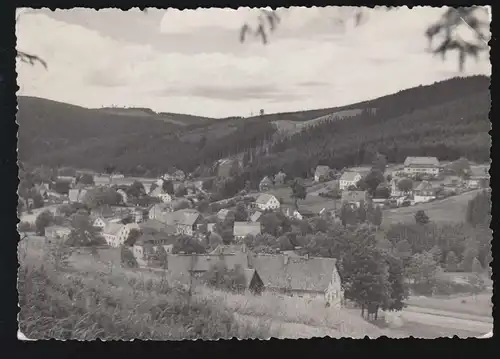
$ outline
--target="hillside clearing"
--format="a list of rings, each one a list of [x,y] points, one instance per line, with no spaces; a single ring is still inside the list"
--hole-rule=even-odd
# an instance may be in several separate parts
[[[467,192],[441,200],[437,200],[432,202],[419,204],[413,206],[387,210],[384,211],[383,226],[385,227],[393,223],[404,222],[414,222],[415,220],[414,216],[417,211],[422,210],[425,212],[432,222],[453,222],[458,223],[464,221],[468,201],[475,197],[481,190],[476,190]]]

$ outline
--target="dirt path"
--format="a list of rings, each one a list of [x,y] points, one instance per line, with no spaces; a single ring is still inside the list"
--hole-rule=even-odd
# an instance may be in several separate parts
[[[434,313],[435,314],[426,313],[422,311],[414,311],[406,309],[402,311],[401,318],[406,322],[440,328],[450,332],[457,331],[456,335],[463,336],[465,332],[471,333],[467,336],[479,336],[491,331],[493,327],[493,323],[489,323],[485,321],[481,321],[459,318],[455,312],[454,316],[450,316],[449,311],[445,316],[443,311],[438,314]],[[404,325],[402,329],[404,330]]]
[[[485,323],[493,323],[493,317],[482,316],[465,313],[460,313],[451,311],[447,311],[435,309],[416,306],[409,306],[405,308],[405,311],[416,313],[430,314],[432,315],[448,317]]]

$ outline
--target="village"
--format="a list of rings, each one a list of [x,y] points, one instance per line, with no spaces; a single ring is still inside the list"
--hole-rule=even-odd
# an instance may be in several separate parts
[[[44,207],[33,209],[34,198],[20,198],[26,210],[24,218],[48,211],[60,221],[49,220],[45,222],[43,238],[51,244],[58,241],[67,242],[75,228],[70,214],[87,216],[95,236],[102,238],[98,248],[108,248],[116,253],[117,262],[133,267],[166,272],[170,279],[182,285],[191,286],[215,266],[222,265],[229,271],[239,270],[244,274],[246,290],[253,294],[260,294],[264,290],[293,296],[319,298],[328,306],[341,307],[343,300],[342,287],[334,258],[314,257],[301,252],[299,245],[273,246],[257,253],[247,247],[255,238],[270,233],[269,224],[261,223],[266,214],[277,213],[292,220],[308,221],[317,218],[344,225],[349,225],[346,212],[369,206],[375,214],[371,224],[378,227],[383,224],[383,211],[427,203],[489,186],[488,166],[471,166],[466,159],[444,164],[434,157],[408,157],[404,164],[392,166],[375,162],[373,166],[351,168],[338,171],[323,165],[313,169],[311,178],[290,180],[284,171],[262,178],[258,190],[244,189],[236,197],[210,202],[210,189],[207,183],[215,178],[193,178],[179,169],[158,179],[132,179],[119,174],[92,174],[75,172],[73,176],[59,176],[56,183],[66,182],[67,194],[57,192],[53,183],[37,184],[36,189],[44,199]],[[224,160],[218,165],[216,180],[229,175],[235,160]],[[313,210],[300,203],[307,198],[317,200]],[[33,230],[21,215],[20,232]],[[74,246],[83,245],[85,238],[79,243]],[[34,229],[40,231],[39,224]]]

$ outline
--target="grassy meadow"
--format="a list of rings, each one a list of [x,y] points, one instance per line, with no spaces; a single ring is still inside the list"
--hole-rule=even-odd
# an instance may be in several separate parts
[[[402,207],[395,209],[385,210],[383,220],[382,226],[387,226],[392,223],[405,222],[414,222],[415,220],[414,216],[417,211],[422,210],[426,213],[433,222],[452,222],[456,223],[463,222],[465,218],[466,209],[469,201],[476,196],[479,190],[475,190],[467,192],[441,200],[437,200],[432,202],[419,204],[408,207]]]
[[[191,297],[186,289],[170,285],[168,278],[150,271],[125,269],[113,264],[114,255],[106,252],[95,257],[84,251],[73,252],[56,271],[56,264],[51,255],[54,251],[40,240],[29,238],[21,241],[18,252],[20,264],[18,285],[20,306],[19,329],[28,339],[64,339],[93,340],[99,338],[103,340],[133,339],[172,340],[194,339],[247,338],[267,339],[271,337],[284,338],[337,337],[375,337],[391,334],[363,320],[358,313],[352,314],[340,309],[326,308],[321,303],[300,298],[280,297],[265,293],[259,297],[233,294],[201,286],[194,288]]]

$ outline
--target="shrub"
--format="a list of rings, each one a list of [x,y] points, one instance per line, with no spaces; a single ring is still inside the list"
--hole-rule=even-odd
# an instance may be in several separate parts
[[[20,222],[18,225],[18,231],[22,233],[31,232],[35,231],[35,229],[33,225],[31,223],[27,222]]]
[[[246,285],[246,280],[242,269],[238,267],[233,270],[228,269],[227,267],[223,265],[218,264],[213,266],[205,273],[204,278],[208,285],[212,287],[217,289],[239,293],[244,292]]]

